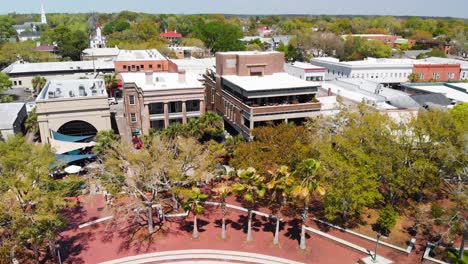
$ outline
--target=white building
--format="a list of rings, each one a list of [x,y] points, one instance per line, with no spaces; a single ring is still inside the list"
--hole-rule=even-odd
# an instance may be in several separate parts
[[[2,103],[0,106],[0,136],[5,140],[10,136],[16,133],[22,133],[23,123],[27,116],[26,107],[24,103]]]
[[[65,135],[74,136],[85,136],[94,135],[100,130],[111,130],[110,109],[104,80],[98,79],[82,79],[80,80],[53,80],[48,82],[43,89],[36,100],[38,120],[40,131],[41,139],[43,143],[49,143],[52,137],[54,131]]]
[[[102,34],[101,26],[98,22],[96,25],[95,32],[95,34],[92,34],[90,37],[90,48],[106,48],[106,39]]]
[[[82,60],[113,60],[117,58],[120,51],[118,47],[113,47],[115,48],[88,48],[82,51]]]
[[[295,62],[291,63],[285,63],[284,68],[285,72],[286,72],[291,75],[304,80],[308,81],[312,81],[321,82],[325,80],[325,76],[327,72],[327,69],[323,67],[316,66],[309,63],[299,62]]]
[[[114,73],[114,65],[113,61],[97,60],[95,61],[78,61],[56,62],[30,63],[19,61],[14,62],[1,72],[8,74],[13,84],[13,88],[32,88],[32,79],[36,76],[42,76],[49,80],[62,80],[86,78],[95,78],[96,75],[100,73]]]
[[[338,78],[360,78],[381,83],[397,83],[408,82],[408,77],[413,71],[415,65],[432,64],[436,65],[451,64],[460,64],[460,80],[468,79],[468,62],[461,60],[433,57],[421,60],[411,59],[405,59],[367,58],[366,60],[356,61],[339,61],[339,59],[328,57],[321,57],[311,59],[311,64],[322,67],[327,68],[326,78],[330,80]]]
[[[18,35],[20,35],[24,32],[26,31],[27,32],[31,31],[32,32],[36,32],[37,30],[37,26],[45,24],[47,24],[47,20],[45,11],[43,5],[41,5],[41,22],[26,22],[21,25],[13,25],[13,28],[16,30]]]
[[[408,77],[413,71],[414,60],[408,59],[382,59],[368,58],[367,60],[355,61],[339,61],[339,59],[328,57],[321,58],[313,58],[310,62],[314,65],[323,67],[327,69],[327,79],[344,78],[360,78],[370,80],[381,83],[399,83],[408,81]]]

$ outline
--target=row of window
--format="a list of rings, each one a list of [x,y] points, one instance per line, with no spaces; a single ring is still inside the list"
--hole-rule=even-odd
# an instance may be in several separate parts
[[[321,76],[308,76],[307,78],[306,76],[306,81],[323,81],[323,77]]]
[[[20,80],[16,81],[13,81],[13,85],[15,86],[20,85],[22,85],[22,81]]]
[[[383,73],[371,73],[353,74],[352,73],[351,78],[361,78],[365,79],[374,78],[405,78],[409,76],[409,73],[405,72],[406,73],[399,72],[401,73],[392,73],[387,72]]]
[[[123,69],[126,70],[134,70],[138,71],[143,70],[145,69],[145,65],[141,64],[143,65],[123,65]],[[157,64],[157,69],[161,69],[162,67],[162,65],[161,64]],[[151,64],[148,65],[149,69],[153,69],[153,65]]]
[[[441,79],[440,78],[440,73],[436,73],[438,72],[432,74],[432,79],[437,80]],[[454,79],[455,79],[455,73],[448,73],[448,78],[449,80]],[[419,76],[419,77],[422,81],[425,77],[425,74],[424,73],[420,73]]]

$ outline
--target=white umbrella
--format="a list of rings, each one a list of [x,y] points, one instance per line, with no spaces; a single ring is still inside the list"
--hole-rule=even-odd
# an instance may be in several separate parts
[[[76,165],[72,165],[67,167],[63,170],[66,172],[70,174],[75,174],[79,173],[82,169],[82,167]]]

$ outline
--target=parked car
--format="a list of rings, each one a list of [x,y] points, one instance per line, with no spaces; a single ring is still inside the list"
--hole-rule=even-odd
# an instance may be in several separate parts
[[[117,101],[115,97],[112,97],[108,98],[108,102],[110,105],[114,105],[117,104]]]

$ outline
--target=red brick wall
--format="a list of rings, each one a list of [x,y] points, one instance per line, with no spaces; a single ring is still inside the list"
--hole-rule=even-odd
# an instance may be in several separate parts
[[[415,64],[413,67],[413,72],[419,75],[423,74],[424,75],[421,81],[428,81],[433,79],[433,74],[438,73],[440,78],[436,80],[442,82],[451,81],[455,80],[456,81],[460,79],[460,64]],[[454,73],[454,78],[449,79],[449,73]]]
[[[116,61],[114,62],[115,68],[116,73],[123,72],[137,72],[137,66],[141,67],[138,71],[143,72],[150,70],[154,72],[169,72],[170,70],[169,60],[162,60],[158,61],[152,60],[154,61]],[[127,66],[127,69],[124,69],[124,65]],[[152,68],[150,68],[150,65],[152,65]],[[134,64],[135,68],[132,67]],[[159,69],[158,65],[160,65]]]

